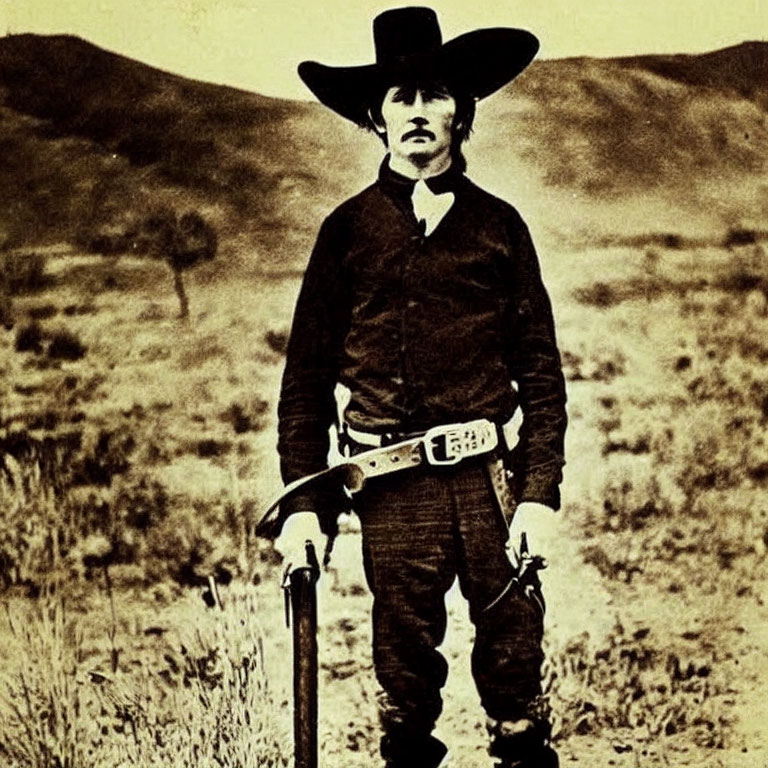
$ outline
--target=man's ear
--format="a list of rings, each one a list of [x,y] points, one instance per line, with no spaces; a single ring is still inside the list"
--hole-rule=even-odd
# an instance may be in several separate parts
[[[386,133],[386,127],[382,120],[377,120],[374,116],[370,107],[368,110],[368,119],[370,124],[373,128],[376,133],[382,136]]]

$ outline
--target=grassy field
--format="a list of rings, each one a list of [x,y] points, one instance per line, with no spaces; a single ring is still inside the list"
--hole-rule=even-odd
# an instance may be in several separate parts
[[[0,755],[7,766],[278,766],[291,764],[287,629],[283,625],[279,564],[270,545],[252,535],[257,512],[279,487],[274,451],[275,400],[298,274],[259,274],[256,253],[225,254],[232,269],[207,264],[189,275],[190,321],[180,321],[169,269],[161,262],[128,258],[110,259],[54,250],[35,257],[40,263],[14,297],[15,327],[0,331],[0,566],[4,610],[0,620]],[[768,716],[759,685],[768,673],[765,627],[768,454],[766,443],[768,334],[766,252],[758,237],[693,243],[679,237],[652,236],[542,254],[555,308],[568,383],[570,420],[563,509],[542,547],[551,564],[545,583],[549,608],[545,678],[555,716],[556,742],[563,765],[765,767],[768,749],[762,726]],[[367,766],[378,748],[368,622],[369,603],[359,560],[359,538],[354,518],[345,522],[331,569],[321,580],[321,746],[324,765]],[[470,681],[467,655],[472,632],[459,597],[452,591],[446,653],[452,665],[441,729],[460,765],[485,767],[484,722]],[[223,608],[207,607],[202,598],[212,576],[219,585]]]

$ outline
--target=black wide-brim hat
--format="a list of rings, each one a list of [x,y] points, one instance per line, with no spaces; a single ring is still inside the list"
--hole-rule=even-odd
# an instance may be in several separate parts
[[[440,79],[453,88],[476,100],[486,97],[510,82],[527,67],[539,49],[538,39],[529,31],[513,28],[485,28],[466,33],[443,44],[437,17],[433,10],[421,6],[386,10],[374,19],[373,28],[376,62],[370,65],[346,67],[332,67],[312,61],[302,62],[298,68],[299,75],[319,101],[344,117],[362,126],[369,124],[368,109],[372,95],[391,85],[417,77],[428,77]]]

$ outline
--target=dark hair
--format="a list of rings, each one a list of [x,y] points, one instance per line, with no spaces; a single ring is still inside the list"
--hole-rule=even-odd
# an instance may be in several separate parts
[[[394,86],[403,86],[416,91],[443,89],[449,93],[456,103],[456,107],[452,131],[453,136],[451,151],[454,165],[462,171],[466,170],[466,162],[461,150],[461,145],[469,138],[475,115],[475,98],[462,89],[454,86],[443,78],[429,74],[423,75],[413,75],[396,79],[383,80],[373,92],[368,104],[368,120],[361,126],[374,132],[380,137],[385,146],[389,146],[386,134],[380,130],[383,124],[382,107],[387,91]]]

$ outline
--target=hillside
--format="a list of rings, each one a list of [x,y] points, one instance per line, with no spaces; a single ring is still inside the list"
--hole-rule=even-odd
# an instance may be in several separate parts
[[[763,42],[752,41],[701,55],[681,55],[634,57],[616,59],[618,63],[629,66],[639,66],[663,77],[689,85],[733,92],[745,98],[758,102],[765,108],[768,104],[768,45]]]
[[[269,232],[295,226],[303,218],[292,211],[291,199],[311,190],[315,196],[320,155],[313,133],[334,119],[309,105],[278,100],[219,86],[187,80],[100,49],[75,37],[20,35],[0,39],[0,181],[14,203],[0,214],[0,231],[5,230],[12,242],[68,240],[81,234],[82,227],[113,230],[159,206],[198,207],[212,217],[231,239],[244,230],[249,238],[269,243]],[[328,195],[339,194],[332,180],[325,179],[322,188]]]
[[[304,250],[325,211],[372,178],[381,149],[376,140],[315,104],[282,100],[182,78],[98,48],[82,40],[66,36],[13,35],[0,39],[0,179],[10,204],[0,209],[0,231],[11,245],[88,239],[94,232],[120,230],[159,206],[199,209],[216,223],[226,244],[242,243],[259,251],[268,264],[295,258],[296,246]],[[767,43],[749,43],[700,56],[647,56],[607,60],[579,58],[536,62],[520,79],[480,107],[476,132],[467,149],[473,175],[501,194],[549,212],[547,227],[566,233],[582,215],[551,202],[565,200],[631,205],[638,195],[658,199],[658,210],[669,209],[668,201],[694,212],[703,208],[727,225],[762,218],[768,208],[768,190],[757,179],[768,170]]]
[[[519,177],[525,175],[525,188],[510,190],[512,198],[528,194],[545,218],[561,206],[541,204],[547,197],[576,211],[559,225],[564,239],[573,235],[583,217],[596,222],[595,202],[599,202],[605,221],[596,225],[603,231],[625,227],[632,233],[669,228],[687,235],[705,228],[745,225],[762,228],[768,211],[768,188],[764,180],[768,165],[768,120],[765,59],[768,54],[768,43],[752,43],[700,56],[649,56],[612,60],[580,58],[538,62],[499,98],[490,100],[481,126],[473,138],[479,155],[506,159],[495,167],[493,179],[503,193],[511,164]]]

